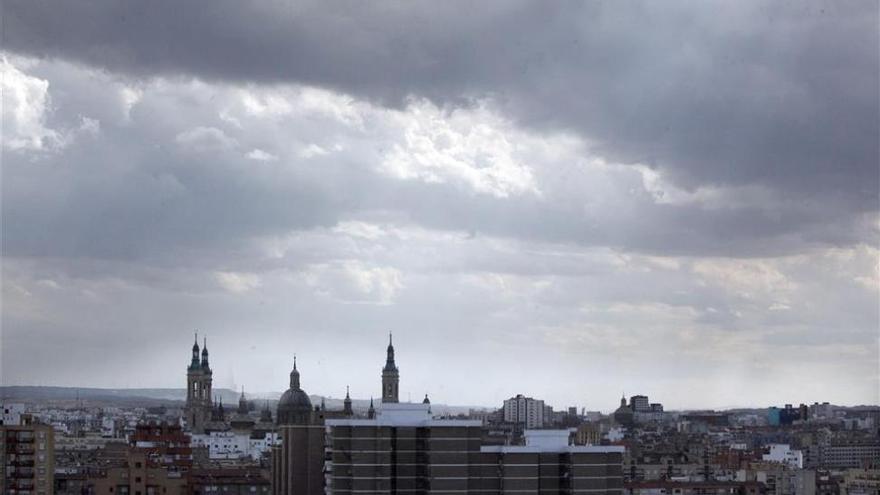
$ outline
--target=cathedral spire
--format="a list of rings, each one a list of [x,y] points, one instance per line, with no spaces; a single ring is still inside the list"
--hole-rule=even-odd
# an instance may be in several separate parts
[[[294,355],[294,361],[293,368],[290,374],[290,388],[296,390],[300,390],[300,375],[297,369],[296,359],[296,355]]]
[[[346,416],[353,416],[352,402],[349,391],[349,386],[346,386],[346,395],[344,401],[344,406],[343,411]]]
[[[206,336],[203,336],[203,345],[201,355],[201,368],[208,370],[209,368],[209,353],[207,347]]]
[[[241,393],[238,406],[238,413],[243,414],[247,414],[249,408],[247,400],[245,395],[244,388],[243,384],[241,388]]]
[[[395,362],[395,354],[391,332],[389,332],[389,343],[387,349],[386,363],[382,370],[382,403],[398,403],[399,381],[399,371]]]
[[[194,343],[192,349],[192,357],[190,367],[192,369],[198,368],[200,364],[199,359],[199,352],[200,350],[197,341],[197,331],[195,334]]]
[[[384,370],[387,371],[397,371],[395,360],[395,353],[392,340],[392,335],[389,331],[389,343],[387,349],[387,353],[386,362]]]

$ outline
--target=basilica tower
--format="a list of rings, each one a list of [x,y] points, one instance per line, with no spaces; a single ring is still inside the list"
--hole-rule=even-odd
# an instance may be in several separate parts
[[[387,356],[386,363],[382,371],[382,403],[399,403],[399,371],[395,363],[394,356],[394,349],[390,332],[389,334],[389,344],[387,348]]]
[[[196,338],[192,349],[192,358],[187,370],[187,396],[185,410],[185,421],[193,433],[203,433],[205,424],[210,418],[212,407],[212,372],[209,365],[207,344],[205,339],[201,352],[201,358],[196,334]]]

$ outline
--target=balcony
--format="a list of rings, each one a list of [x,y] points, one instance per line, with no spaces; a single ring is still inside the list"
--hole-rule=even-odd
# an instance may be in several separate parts
[[[31,490],[35,487],[33,480],[25,479],[16,479],[18,480],[13,480],[9,482],[9,488],[15,488],[21,490]]]
[[[18,468],[14,468],[10,471],[7,471],[7,477],[14,478],[33,478],[35,473],[34,467],[20,467]]]

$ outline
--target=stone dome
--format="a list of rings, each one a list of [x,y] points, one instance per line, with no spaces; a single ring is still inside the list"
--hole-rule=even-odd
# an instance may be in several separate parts
[[[299,374],[294,360],[294,367],[290,375],[290,388],[282,394],[279,400],[277,408],[277,421],[279,425],[290,424],[307,424],[311,422],[312,406],[311,401],[307,393],[300,388]]]
[[[309,412],[312,410],[312,405],[309,397],[307,393],[301,389],[289,389],[283,393],[278,404],[279,410],[281,409],[293,411],[296,410],[301,410]]]

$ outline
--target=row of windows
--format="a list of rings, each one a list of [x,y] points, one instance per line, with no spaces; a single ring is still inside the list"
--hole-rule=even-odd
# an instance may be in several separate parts
[[[578,463],[574,464],[566,463],[542,463],[538,464],[518,463],[509,463],[505,462],[504,465],[509,466],[529,467],[546,466],[590,467],[622,467],[620,463],[602,464],[586,464]],[[388,466],[393,465],[390,463],[347,463],[333,462],[333,466]],[[485,464],[477,463],[470,463],[466,464],[442,464],[442,467],[464,467],[468,466],[481,467],[496,467],[498,463]],[[397,466],[419,466],[424,464],[420,464],[392,463]]]
[[[552,492],[556,493],[560,492],[571,493],[603,493],[609,495],[618,495],[622,493],[622,489],[570,489],[559,487],[561,488],[539,488],[538,491],[543,492]],[[455,490],[431,491],[437,495],[446,493],[450,494],[473,493],[477,492],[488,493],[501,493],[498,489],[478,489],[470,488],[466,490]],[[331,493],[350,493],[373,494],[386,494],[391,493],[391,490],[359,490],[331,488]],[[520,490],[505,488],[502,493],[535,493],[535,490]],[[394,492],[424,492],[423,488],[403,489],[398,487]]]

